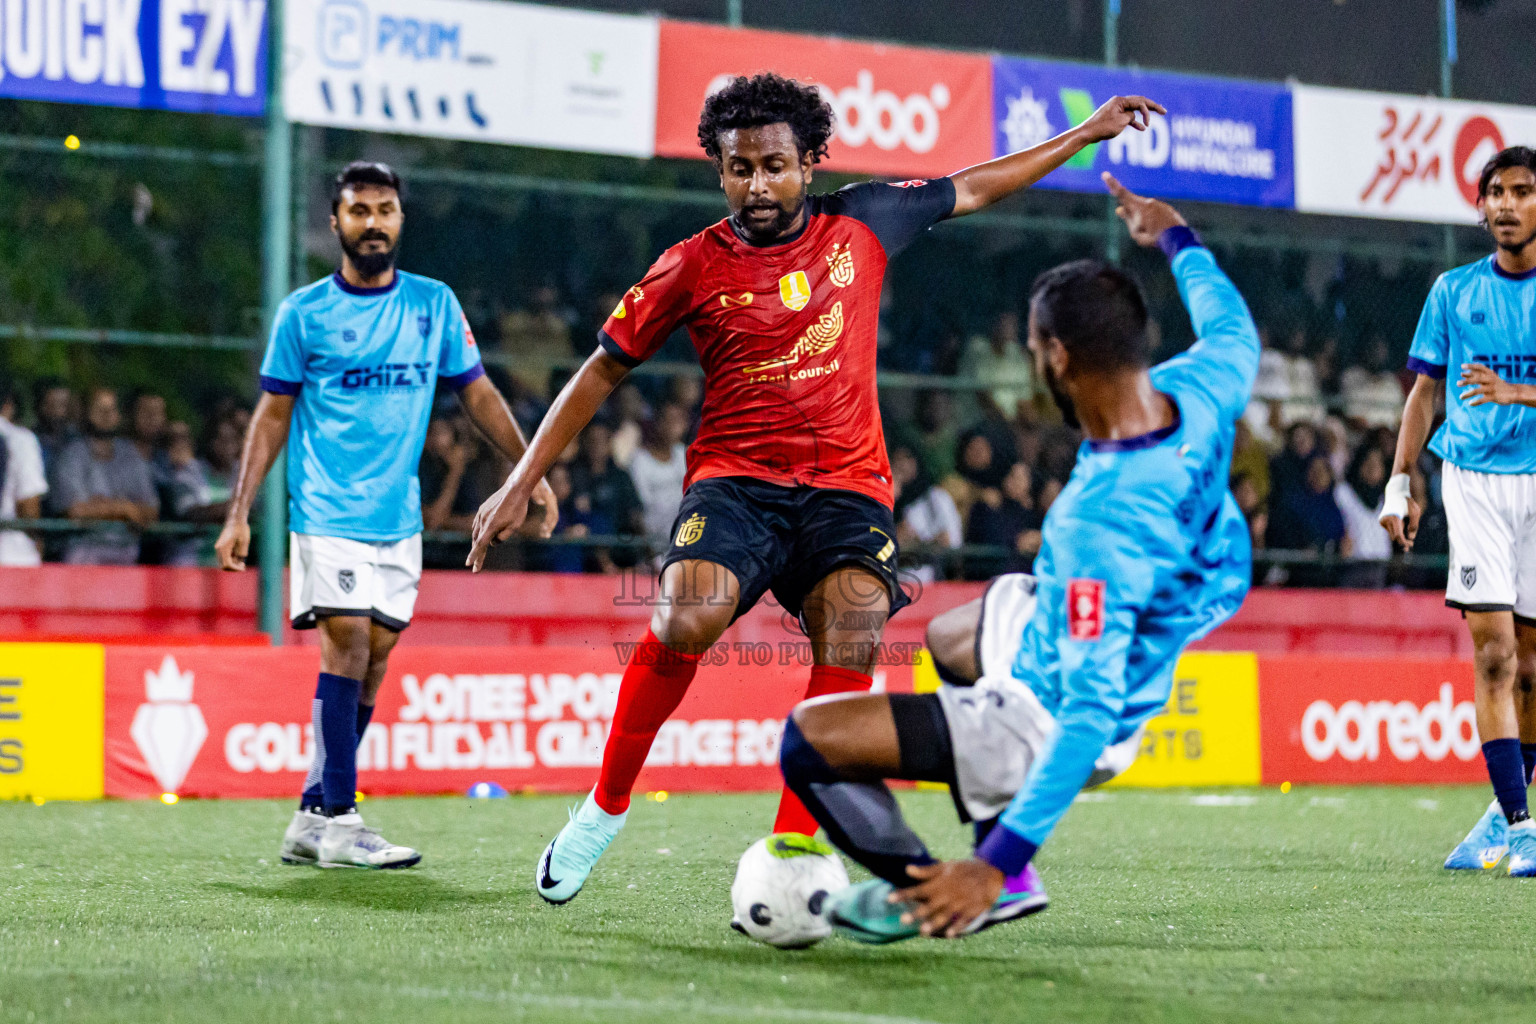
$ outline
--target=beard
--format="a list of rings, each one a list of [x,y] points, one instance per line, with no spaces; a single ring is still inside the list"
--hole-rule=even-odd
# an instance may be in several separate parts
[[[803,193],[792,206],[781,203],[744,207],[734,218],[737,226],[748,239],[759,244],[774,242],[787,233],[800,214],[805,204],[805,197]],[[775,217],[765,225],[760,222],[748,221],[744,216],[749,209],[763,210],[771,208],[776,211]]]
[[[361,251],[361,246],[367,242],[377,240],[389,244],[389,237],[380,231],[366,231],[352,240],[341,236],[340,243],[344,252],[360,275],[366,279],[373,279],[385,273],[393,267],[396,259],[399,241],[397,237],[394,243],[382,250],[365,252]]]
[[[1064,424],[1072,429],[1077,430],[1081,428],[1081,424],[1075,410],[1075,406],[1071,398],[1067,395],[1054,371],[1048,365],[1044,367],[1044,380],[1052,398],[1062,415]]]
[[[1532,232],[1522,240],[1508,243],[1500,242],[1496,243],[1500,249],[1517,255],[1521,253],[1536,240],[1536,232]]]

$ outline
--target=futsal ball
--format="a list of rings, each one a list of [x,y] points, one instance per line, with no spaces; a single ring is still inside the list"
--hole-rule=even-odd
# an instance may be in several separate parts
[[[848,875],[837,853],[826,843],[799,833],[776,833],[754,843],[741,857],[731,891],[734,915],[732,926],[753,939],[780,948],[795,949],[808,947],[830,935],[833,927],[825,915],[830,896],[849,885]]]

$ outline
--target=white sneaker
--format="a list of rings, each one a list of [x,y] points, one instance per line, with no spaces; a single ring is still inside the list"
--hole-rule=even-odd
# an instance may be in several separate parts
[[[421,860],[421,854],[416,850],[390,843],[375,829],[365,826],[360,815],[353,813],[330,818],[319,845],[318,865],[323,868],[358,868],[381,869],[403,868],[413,866]]]
[[[283,863],[297,865],[312,865],[318,861],[320,843],[329,819],[323,815],[301,809],[296,811],[284,835],[280,849],[280,856]]]

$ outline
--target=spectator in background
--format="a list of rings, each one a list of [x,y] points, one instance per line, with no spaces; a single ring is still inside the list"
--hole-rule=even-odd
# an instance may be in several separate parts
[[[1254,506],[1260,508],[1264,507],[1269,499],[1271,482],[1269,453],[1265,446],[1255,438],[1246,420],[1239,419],[1235,428],[1234,451],[1231,466],[1231,474],[1234,481],[1240,476],[1246,479],[1249,487],[1253,488]]]
[[[141,392],[134,397],[131,407],[130,428],[131,440],[142,458],[151,465],[152,471],[162,475],[167,473],[169,468],[166,444],[167,429],[169,425],[166,400],[163,396],[149,392]]]
[[[592,422],[581,435],[579,455],[571,466],[572,502],[591,526],[591,534],[629,536],[644,535],[644,525],[641,501],[629,474],[614,462],[612,456],[612,428],[603,422]],[[591,562],[597,570],[608,573],[616,572],[620,564],[634,565],[634,559],[629,557],[617,559],[607,549],[593,549]]]
[[[686,471],[685,439],[689,428],[689,415],[681,406],[670,402],[663,405],[656,415],[646,423],[643,444],[634,454],[629,467],[629,473],[642,505],[644,530],[648,545],[654,551],[664,554],[668,546],[671,529],[680,508]]]
[[[1301,488],[1307,464],[1315,454],[1322,454],[1317,431],[1310,423],[1303,422],[1292,425],[1285,434],[1285,448],[1271,461],[1269,472],[1271,487],[1271,511]]]
[[[985,488],[970,510],[965,535],[966,544],[993,546],[1008,549],[1008,555],[1002,559],[980,557],[967,559],[966,578],[985,579],[1006,572],[1029,572],[1042,543],[1043,516],[1035,507],[1030,467],[1021,462],[1015,462],[1004,477],[1000,488]]]
[[[916,398],[915,434],[904,440],[912,446],[914,453],[931,479],[943,481],[955,471],[956,444],[958,432],[949,392],[935,389],[921,392]]]
[[[133,443],[117,436],[122,422],[116,394],[112,390],[98,387],[89,394],[85,423],[87,436],[70,443],[60,454],[50,472],[50,488],[53,505],[69,519],[110,521],[123,525],[93,530],[70,538],[65,548],[64,561],[74,564],[128,565],[137,562],[140,546],[138,536],[126,527],[140,528],[159,519],[159,503],[150,468]]]
[[[897,541],[904,546],[920,546],[952,549],[960,546],[964,539],[964,524],[954,500],[945,489],[936,485],[908,446],[900,445],[890,454],[895,495],[894,518],[897,524]],[[919,567],[917,571],[918,578],[928,583],[937,577],[930,562]]]
[[[969,339],[959,361],[958,376],[981,381],[984,387],[975,394],[983,414],[1010,422],[1017,419],[1022,408],[1026,412],[1035,395],[1033,362],[1019,341],[1019,314],[1013,311],[1005,311],[997,315],[988,336],[977,335]]]
[[[1303,475],[1297,487],[1282,489],[1277,487],[1268,528],[1267,546],[1276,549],[1348,555],[1350,551],[1344,519],[1336,500],[1334,489],[1335,479],[1328,458],[1323,453],[1315,453],[1305,461]]]
[[[573,358],[576,354],[571,344],[571,328],[574,317],[562,306],[558,290],[549,282],[534,289],[530,296],[528,308],[507,313],[500,320],[501,347],[512,359],[510,373],[531,393],[547,403],[552,397],[550,382],[554,362]]]
[[[190,426],[181,420],[168,423],[164,433],[164,481],[161,488],[163,516],[177,521],[207,523],[221,521],[227,509],[227,501],[216,504],[213,499],[207,464],[197,456]],[[167,539],[161,550],[164,564],[178,566],[212,565],[212,538],[179,537]]]
[[[644,425],[651,419],[651,410],[640,390],[630,381],[620,385],[612,399],[617,412],[619,421],[612,438],[613,456],[615,463],[622,468],[628,470],[633,458],[643,441]]]
[[[1358,430],[1385,428],[1396,431],[1403,410],[1405,395],[1397,374],[1389,366],[1390,354],[1386,340],[1380,334],[1373,334],[1368,339],[1363,352],[1363,365],[1354,365],[1345,370],[1340,379],[1340,392],[1344,414],[1351,426]]]
[[[54,461],[64,448],[80,437],[78,400],[66,383],[55,378],[46,378],[37,382],[33,391],[37,427],[36,436],[40,445],[46,470],[51,472]]]
[[[450,417],[436,417],[429,424],[419,468],[419,474],[424,528],[429,531],[468,531],[480,502],[476,493],[466,485],[466,471],[477,451],[474,437],[465,437],[460,424]]]
[[[1282,358],[1286,376],[1286,394],[1281,411],[1282,422],[1286,425],[1298,422],[1320,423],[1326,411],[1322,397],[1321,378],[1315,361],[1309,352],[1308,336],[1304,327],[1297,326],[1287,334]]]
[[[590,500],[584,498],[579,501],[573,495],[569,462],[560,461],[555,463],[547,474],[546,479],[559,504],[560,517],[556,532],[550,541],[537,544],[529,555],[529,567],[535,571],[567,573],[579,573],[584,570],[587,558],[586,551],[582,546],[556,543],[557,538],[581,539],[605,530],[594,531]]]
[[[17,412],[16,394],[8,385],[0,383],[0,519],[37,519],[41,516],[42,496],[48,491],[41,445],[33,432],[15,423]],[[0,566],[31,567],[41,564],[41,555],[37,543],[26,533],[14,530],[0,531]]]
[[[1374,447],[1361,446],[1347,469],[1346,478],[1334,488],[1335,499],[1344,520],[1348,552],[1355,559],[1380,559],[1380,563],[1347,566],[1342,576],[1340,584],[1351,587],[1378,588],[1385,585],[1387,570],[1385,562],[1392,554],[1391,539],[1377,518],[1388,476],[1388,463],[1380,451]]]
[[[1235,500],[1243,514],[1247,523],[1251,542],[1255,550],[1262,550],[1265,546],[1268,527],[1268,513],[1267,508],[1252,477],[1246,473],[1240,472],[1232,475],[1229,486]]]

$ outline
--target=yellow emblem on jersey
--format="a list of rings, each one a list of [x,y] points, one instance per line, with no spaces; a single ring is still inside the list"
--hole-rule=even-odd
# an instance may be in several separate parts
[[[834,242],[831,253],[826,257],[830,270],[829,279],[836,286],[840,288],[850,285],[855,279],[856,271],[851,252],[851,242],[845,245]]]
[[[625,296],[621,298],[611,315],[615,319],[624,319],[627,315],[627,310],[624,303],[624,298],[630,298],[636,305],[643,298],[644,294],[643,290],[638,284],[630,289]]]
[[[673,544],[679,547],[691,545],[702,537],[706,522],[706,516],[694,513],[680,525]]]
[[[751,304],[754,297],[752,292],[743,292],[738,295],[722,294],[718,297],[723,308],[728,308],[744,307]]]
[[[792,310],[797,312],[805,308],[811,298],[811,290],[806,273],[801,270],[782,276],[779,282],[781,298],[785,306]]]
[[[831,349],[839,339],[844,330],[843,304],[839,300],[829,312],[821,315],[806,331],[789,352],[787,356],[746,367],[742,372],[755,376],[772,370],[794,365],[804,356],[819,355]]]

